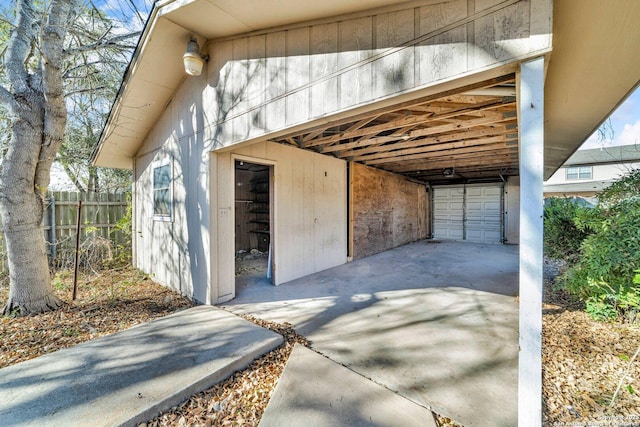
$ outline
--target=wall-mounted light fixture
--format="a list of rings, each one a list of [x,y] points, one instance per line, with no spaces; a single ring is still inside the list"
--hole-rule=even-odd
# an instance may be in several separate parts
[[[201,54],[198,43],[196,39],[192,37],[188,43],[186,51],[183,56],[183,60],[185,71],[188,75],[195,76],[199,76],[201,73],[205,62],[209,59],[208,55]]]

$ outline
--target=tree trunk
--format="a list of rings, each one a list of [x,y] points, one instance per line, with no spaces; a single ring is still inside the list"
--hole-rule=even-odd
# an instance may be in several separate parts
[[[55,309],[63,303],[53,294],[46,255],[42,222],[44,210],[44,195],[49,184],[51,166],[63,140],[67,116],[63,90],[62,71],[64,55],[64,41],[68,26],[75,16],[76,0],[52,0],[47,9],[46,17],[43,22],[34,8],[35,0],[17,0],[16,5],[16,27],[12,29],[6,53],[6,70],[12,92],[0,87],[0,98],[10,106],[12,135],[2,166],[0,185],[0,207],[6,244],[10,276],[10,294],[3,313],[22,315],[39,313]],[[30,73],[27,64],[34,61],[33,54],[38,56],[38,66]],[[39,48],[34,44],[39,40]]]
[[[8,300],[3,310],[3,315],[28,315],[40,313],[56,309],[62,304],[61,300],[54,295],[50,280],[42,228],[38,226],[25,227],[17,231],[11,231],[5,230],[5,238],[8,255],[11,286]],[[33,247],[33,242],[40,242],[37,246]]]
[[[39,94],[31,93],[30,101],[17,111],[18,115],[12,125],[12,139],[4,162],[0,187],[0,209],[6,245],[10,279],[10,291],[8,300],[3,310],[3,315],[24,315],[40,313],[58,308],[62,303],[53,293],[46,254],[42,221],[44,210],[44,189],[34,184],[34,177],[39,161],[39,149],[43,131],[43,109],[36,107],[41,105],[43,100]]]

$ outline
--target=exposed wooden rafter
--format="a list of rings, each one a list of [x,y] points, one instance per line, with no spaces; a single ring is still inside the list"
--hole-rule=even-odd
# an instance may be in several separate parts
[[[281,137],[276,141],[361,163],[426,181],[439,181],[449,179],[469,179],[491,177],[498,179],[506,175],[518,174],[518,134],[515,96],[504,96],[504,88],[513,86],[515,79],[512,74],[444,93],[396,105],[356,116],[327,123],[321,126]],[[455,169],[455,174],[443,175],[443,169]],[[482,95],[468,93],[483,88]]]

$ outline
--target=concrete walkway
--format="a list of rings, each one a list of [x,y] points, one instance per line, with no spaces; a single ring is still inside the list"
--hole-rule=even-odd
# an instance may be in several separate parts
[[[391,427],[405,427],[409,426],[436,427],[435,419],[430,411],[334,362],[298,344],[294,348],[260,423],[260,427],[294,427],[302,425],[321,427],[345,426],[356,427],[386,426]]]
[[[238,290],[237,298],[224,307],[233,312],[250,314],[267,320],[292,323],[298,332],[310,339],[314,350],[410,400],[451,418],[466,426],[517,426],[518,303],[515,297],[518,290],[518,247],[449,242],[435,243],[421,241],[274,287],[264,281]]]
[[[283,340],[279,335],[217,308],[201,306],[181,312],[67,349],[58,351],[0,370],[0,425],[65,426],[79,425],[98,426],[136,425],[153,417],[157,414],[222,380],[234,372],[245,367],[256,358],[281,344]]]

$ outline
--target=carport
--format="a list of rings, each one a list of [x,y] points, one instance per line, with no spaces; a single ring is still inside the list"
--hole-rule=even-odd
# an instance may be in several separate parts
[[[517,246],[423,240],[318,273],[275,287],[263,281],[240,291],[236,298],[222,307],[230,311],[276,322],[289,322],[312,342],[311,348],[363,376],[419,404],[451,418],[465,426],[517,426],[518,356],[518,251]]]
[[[638,1],[518,0],[308,1],[161,0],[155,4],[97,147],[95,165],[134,169],[134,264],[160,281],[206,304],[221,304],[235,298],[233,263],[235,232],[234,166],[246,161],[272,171],[269,194],[271,206],[253,214],[272,216],[252,218],[254,234],[269,235],[275,283],[283,283],[375,253],[406,243],[411,236],[437,235],[469,240],[519,243],[519,425],[540,425],[541,401],[542,178],[552,174],[638,84],[640,34],[637,30]],[[413,207],[418,212],[429,208],[424,196],[449,207],[428,212],[431,222],[399,212],[399,203],[384,195],[408,194],[419,186],[423,190]],[[203,74],[186,78],[180,60],[190,39],[201,44]],[[369,191],[354,191],[355,184],[385,182]],[[443,185],[459,189],[446,196],[434,195]],[[492,191],[498,186],[503,190],[498,209]],[[163,187],[156,176],[166,176],[170,187]],[[170,208],[156,211],[156,202]],[[439,228],[436,219],[447,223]]]

